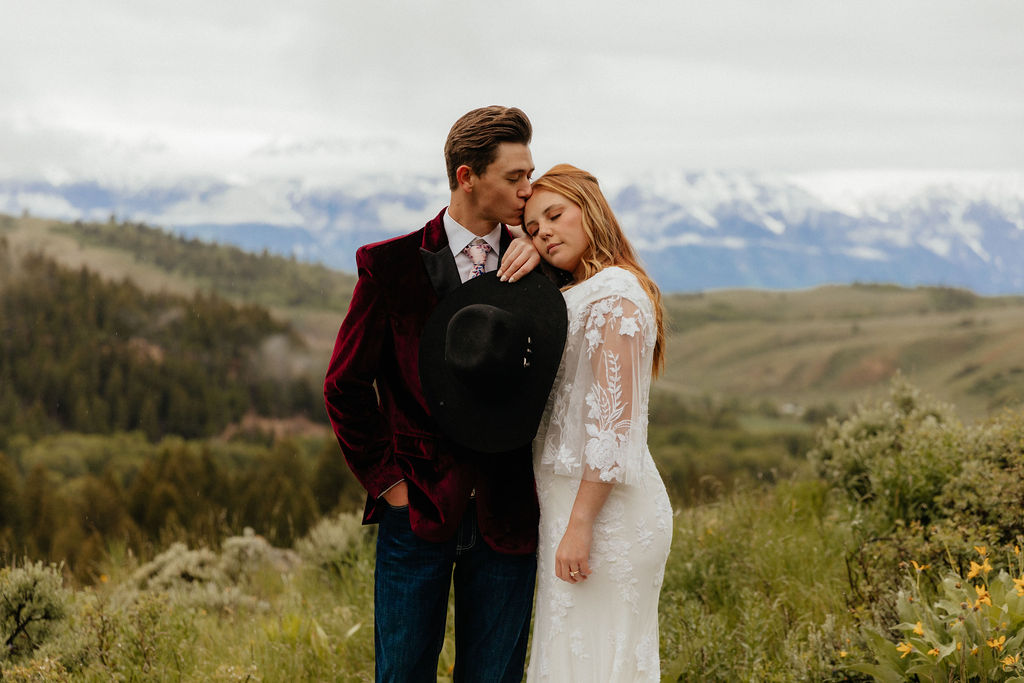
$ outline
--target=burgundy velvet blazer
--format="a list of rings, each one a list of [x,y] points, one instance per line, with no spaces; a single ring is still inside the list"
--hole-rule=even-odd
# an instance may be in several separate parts
[[[421,229],[404,236],[361,247],[356,254],[358,278],[347,315],[341,325],[323,387],[327,411],[347,463],[368,492],[363,523],[376,522],[388,504],[379,496],[403,477],[408,484],[410,521],[414,532],[423,539],[438,542],[452,538],[475,488],[480,531],[488,544],[497,551],[514,555],[535,552],[539,517],[530,446],[496,456],[471,453],[442,436],[427,407],[420,384],[418,363],[420,335],[428,318],[440,299],[462,283],[442,223],[443,211]],[[504,229],[500,246],[503,254],[512,237]]]

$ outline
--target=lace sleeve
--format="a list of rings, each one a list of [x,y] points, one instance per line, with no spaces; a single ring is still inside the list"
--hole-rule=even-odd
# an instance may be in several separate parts
[[[585,395],[586,410],[583,461],[583,478],[587,480],[621,483],[635,483],[640,481],[646,442],[647,401],[646,393],[650,383],[650,354],[645,352],[651,324],[648,315],[631,300],[620,296],[598,299],[590,306],[585,319],[584,349],[580,359],[581,366],[588,363],[592,379]]]

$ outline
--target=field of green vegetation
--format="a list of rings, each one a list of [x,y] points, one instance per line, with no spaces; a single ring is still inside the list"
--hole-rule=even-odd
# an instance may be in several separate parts
[[[345,468],[319,404],[318,387],[353,279],[322,268],[177,238],[139,224],[74,225],[0,216],[0,567],[0,675],[13,681],[372,681],[372,578],[374,529],[357,523],[362,491]],[[981,298],[959,290],[856,285],[786,293],[738,291],[666,296],[672,329],[666,375],[655,384],[649,442],[677,510],[674,539],[661,600],[661,666],[664,681],[1024,680],[1024,412],[1024,297]],[[455,652],[449,637],[439,662],[439,680],[449,680]]]

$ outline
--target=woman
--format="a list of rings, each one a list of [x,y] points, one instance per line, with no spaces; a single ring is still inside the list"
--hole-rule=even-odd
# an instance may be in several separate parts
[[[664,330],[659,289],[644,272],[593,176],[565,163],[551,169],[535,182],[525,210],[524,227],[543,258],[572,279],[563,290],[569,317],[569,332],[560,367],[534,444],[534,466],[541,509],[536,607],[528,679],[534,682],[659,681],[658,600],[673,531],[670,502],[646,444],[648,399],[651,380],[663,363]]]

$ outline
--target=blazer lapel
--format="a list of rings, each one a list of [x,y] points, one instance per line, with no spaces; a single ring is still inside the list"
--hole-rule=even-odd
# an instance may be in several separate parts
[[[425,226],[423,241],[420,250],[420,255],[432,285],[439,300],[459,286],[461,281],[455,261],[448,242],[442,219],[444,210]]]
[[[511,235],[506,225],[502,224],[500,235],[500,242],[499,265],[501,260],[510,244],[512,240]]]

